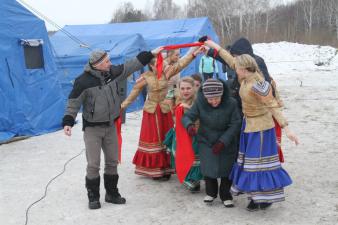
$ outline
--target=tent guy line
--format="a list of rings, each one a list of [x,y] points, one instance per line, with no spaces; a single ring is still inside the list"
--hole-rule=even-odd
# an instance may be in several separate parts
[[[18,0],[18,2],[19,2],[25,6],[33,12],[35,13],[40,17],[45,20],[53,26],[65,34],[71,39],[75,42],[79,44],[80,47],[84,48],[88,48],[90,50],[94,50],[92,49],[91,49],[89,45],[85,43],[75,36],[69,32],[64,29],[52,20],[36,9],[34,8],[26,2],[22,0]]]

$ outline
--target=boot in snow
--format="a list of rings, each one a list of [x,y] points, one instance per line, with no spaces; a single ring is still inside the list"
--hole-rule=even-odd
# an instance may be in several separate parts
[[[86,185],[88,198],[89,202],[88,205],[89,209],[97,209],[101,208],[101,205],[99,200],[100,196],[99,192],[100,188],[100,177],[92,179],[88,179],[86,176]]]
[[[117,174],[112,175],[106,174],[104,174],[104,185],[106,190],[105,201],[110,203],[117,204],[124,204],[126,203],[126,199],[122,197],[118,191],[117,185],[119,177]]]

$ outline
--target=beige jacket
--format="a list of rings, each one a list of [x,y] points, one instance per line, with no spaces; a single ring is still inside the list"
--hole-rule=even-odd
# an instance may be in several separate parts
[[[242,101],[242,107],[244,116],[246,119],[246,127],[244,132],[254,132],[261,131],[273,128],[275,125],[272,116],[274,117],[282,128],[288,125],[288,123],[282,113],[279,105],[276,99],[273,95],[271,86],[268,82],[264,80],[263,76],[256,72],[246,78],[242,81],[239,93]]]
[[[282,128],[288,125],[287,119],[283,116],[281,109],[282,103],[279,96],[278,91],[276,94],[277,98],[273,97],[271,85],[264,80],[263,76],[257,72],[253,73],[246,78],[240,81],[241,84],[239,93],[242,101],[242,108],[244,116],[246,120],[246,127],[244,132],[254,132],[261,131],[273,128],[274,126],[273,116],[277,121]],[[226,50],[222,49],[219,52],[220,57],[222,57],[231,68],[235,70],[235,58],[226,51]],[[275,83],[271,84],[275,85]]]
[[[182,58],[176,63],[166,68],[162,75],[160,79],[158,79],[156,73],[149,71],[146,72],[141,75],[142,78],[135,84],[129,96],[125,99],[121,105],[123,109],[132,103],[137,97],[144,87],[148,86],[148,95],[146,100],[144,104],[144,110],[149,113],[154,113],[158,104],[159,104],[160,108],[163,113],[168,113],[170,110],[170,106],[164,101],[167,94],[168,88],[168,79],[178,73],[186,67],[194,58],[193,54],[189,54]]]

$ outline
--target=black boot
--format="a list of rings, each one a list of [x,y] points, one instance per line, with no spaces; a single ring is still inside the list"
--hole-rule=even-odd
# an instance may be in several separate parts
[[[270,206],[271,208],[272,203],[261,203],[259,204],[260,208],[260,209],[264,210],[269,208]]]
[[[110,203],[117,204],[124,204],[126,203],[126,199],[122,197],[121,196],[118,191],[117,185],[119,176],[117,174],[113,175],[104,174],[104,185],[106,190],[105,201]]]
[[[190,192],[192,193],[196,193],[200,192],[200,183],[196,183],[193,187],[189,188]]]
[[[86,176],[86,183],[87,193],[89,201],[88,205],[89,209],[97,209],[101,208],[101,205],[99,200],[100,196],[99,192],[100,190],[100,177],[92,179],[88,179]]]
[[[258,203],[254,203],[254,202],[255,201],[251,200],[248,205],[246,209],[248,209],[246,210],[253,212],[251,211],[255,211],[259,210],[259,204]]]
[[[161,179],[161,180],[166,181],[170,180],[171,176],[171,174],[165,174],[167,175],[163,175]]]

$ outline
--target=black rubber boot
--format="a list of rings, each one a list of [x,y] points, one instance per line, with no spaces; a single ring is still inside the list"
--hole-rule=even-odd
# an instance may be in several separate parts
[[[119,177],[117,174],[113,175],[104,174],[104,185],[106,190],[105,201],[110,203],[117,204],[124,204],[126,203],[126,199],[122,197],[118,191],[117,185]]]
[[[100,191],[100,177],[92,179],[88,179],[86,176],[86,185],[88,198],[89,202],[88,205],[89,209],[97,209],[101,208],[101,205],[99,200],[100,198],[99,189]]]

